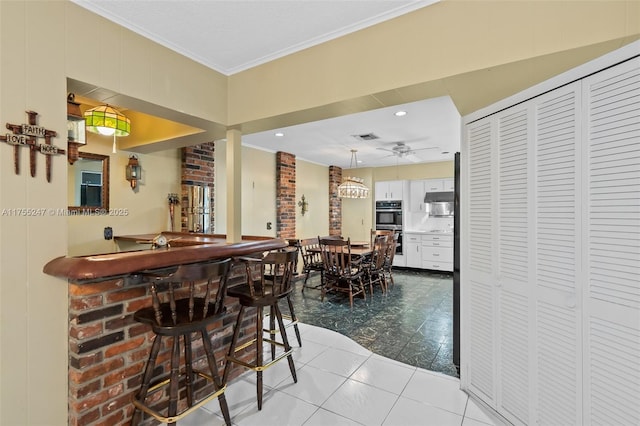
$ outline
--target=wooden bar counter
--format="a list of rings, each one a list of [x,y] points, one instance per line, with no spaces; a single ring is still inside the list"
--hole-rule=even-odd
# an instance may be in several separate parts
[[[153,339],[153,334],[147,326],[135,322],[132,317],[136,310],[151,305],[150,289],[140,277],[139,271],[168,268],[184,264],[249,255],[286,247],[286,241],[272,238],[248,237],[237,243],[227,243],[224,236],[163,232],[171,247],[74,257],[57,257],[44,266],[44,273],[68,280],[69,289],[69,364],[68,368],[69,386],[69,425],[129,425],[133,409],[131,395],[138,390],[144,365]],[[213,325],[212,343],[219,366],[223,367],[239,306],[236,299],[226,298],[227,313],[220,323]],[[145,234],[115,237],[121,241],[140,243],[142,247],[157,235]],[[229,286],[244,281],[244,267],[239,264],[232,268]],[[163,348],[158,359],[158,368],[166,368],[170,350]],[[242,335],[251,335],[251,327],[255,327],[253,319],[245,322],[247,329]],[[246,370],[234,367],[230,375],[231,380]],[[249,360],[253,355],[252,348],[247,348],[246,356]],[[145,419],[144,425],[157,424],[153,419]],[[195,359],[204,352],[200,349],[193,354]]]

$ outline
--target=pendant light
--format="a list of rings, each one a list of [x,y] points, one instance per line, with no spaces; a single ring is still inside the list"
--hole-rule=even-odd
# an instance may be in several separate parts
[[[108,136],[113,135],[113,153],[116,153],[116,137],[122,137],[130,135],[130,120],[123,114],[108,105],[103,105],[85,111],[84,116],[86,124],[86,130],[95,133]]]
[[[342,198],[361,199],[369,197],[369,188],[365,185],[363,179],[355,177],[346,177],[338,187],[338,196]],[[351,159],[350,168],[353,168],[354,161],[357,167],[357,155],[356,157],[357,150],[353,149],[351,151]]]

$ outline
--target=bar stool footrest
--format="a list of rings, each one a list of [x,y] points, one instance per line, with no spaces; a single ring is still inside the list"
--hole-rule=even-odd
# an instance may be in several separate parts
[[[136,394],[133,396],[132,401],[133,405],[137,408],[153,417],[157,420],[163,423],[174,423],[194,411],[203,406],[210,401],[220,396],[226,391],[227,386],[225,383],[219,390],[205,397],[201,400],[174,416],[165,416],[138,399]],[[147,397],[151,394],[169,385],[170,381],[167,375],[162,377],[148,389]],[[210,375],[201,371],[194,370],[193,373],[202,377],[215,384],[214,378]],[[184,373],[179,376],[184,377]]]

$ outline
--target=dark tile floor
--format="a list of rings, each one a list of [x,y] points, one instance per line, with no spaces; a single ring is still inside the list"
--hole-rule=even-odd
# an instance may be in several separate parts
[[[307,288],[302,292],[303,279],[297,280],[293,296],[294,307],[299,321],[335,331],[347,336],[374,353],[411,365],[457,377],[457,371],[452,361],[453,345],[452,318],[452,292],[453,280],[451,274],[425,271],[403,270],[394,270],[395,284],[386,294],[382,294],[379,287],[374,289],[373,299],[368,292],[366,301],[359,296],[355,297],[353,309],[350,308],[347,294],[328,294],[322,302],[319,289]],[[313,286],[319,284],[320,276],[312,274],[306,286]]]

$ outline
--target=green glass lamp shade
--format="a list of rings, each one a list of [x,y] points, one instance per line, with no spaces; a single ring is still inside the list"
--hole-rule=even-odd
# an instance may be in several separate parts
[[[86,124],[86,130],[104,135],[114,135],[120,137],[130,135],[130,120],[124,115],[108,105],[104,105],[93,108],[84,112],[84,116]]]

